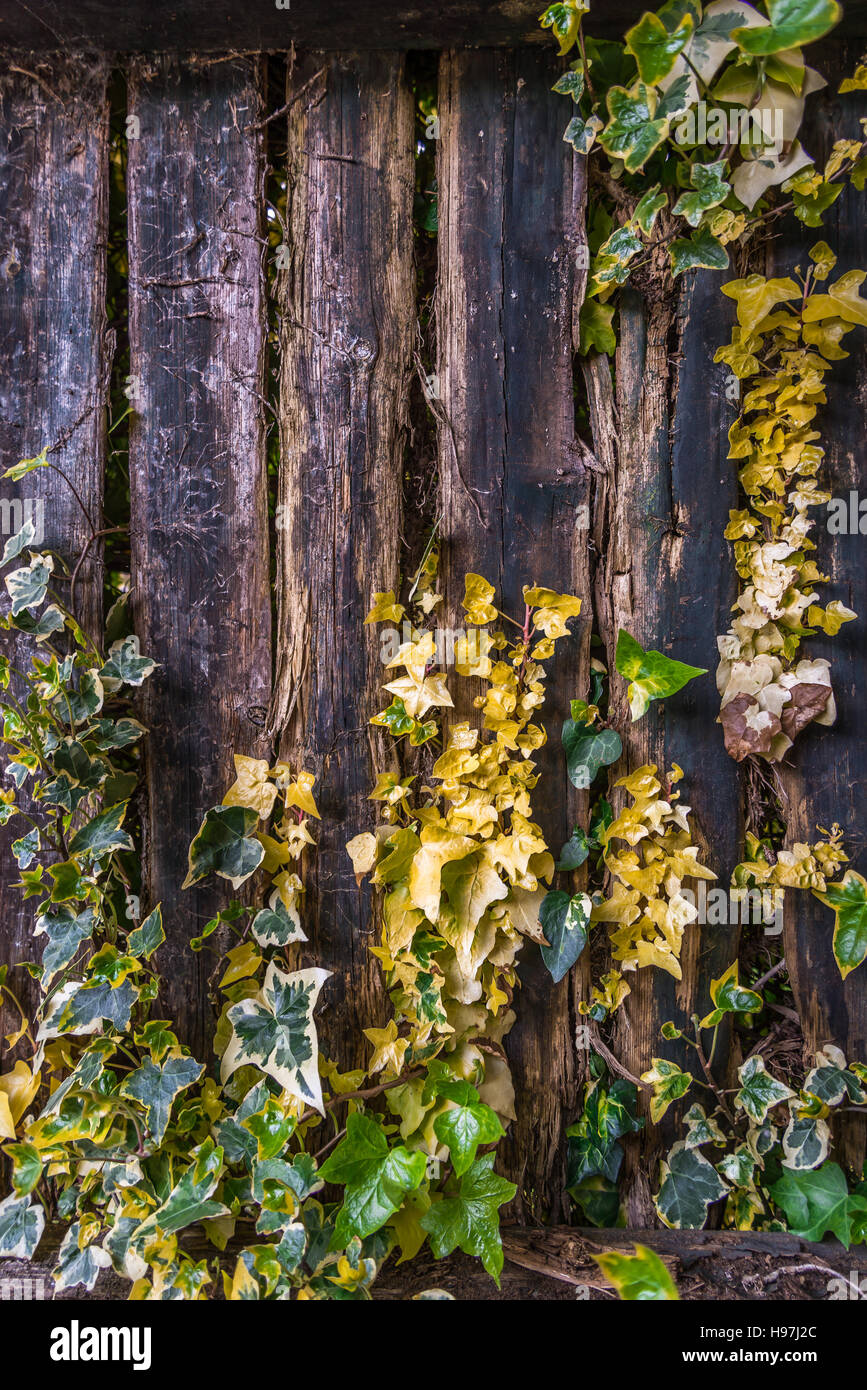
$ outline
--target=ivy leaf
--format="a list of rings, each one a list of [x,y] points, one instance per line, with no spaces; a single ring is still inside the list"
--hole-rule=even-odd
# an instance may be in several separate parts
[[[556,865],[557,870],[563,872],[573,871],[580,867],[589,856],[590,846],[586,833],[582,828],[576,827],[568,841],[562,846],[559,859]]]
[[[724,245],[705,228],[697,230],[689,239],[677,239],[671,243],[669,251],[674,277],[689,270],[703,268],[723,270],[729,266],[729,255]]]
[[[391,1148],[382,1127],[368,1116],[355,1112],[348,1116],[346,1135],[318,1171],[323,1181],[338,1183],[345,1187],[344,1200],[337,1217],[332,1244],[333,1249],[342,1249],[355,1235],[363,1239],[379,1229],[400,1208],[407,1193],[419,1187],[426,1170],[426,1156],[421,1150],[411,1153],[402,1144]]]
[[[829,884],[824,893],[814,891],[814,896],[835,912],[833,943],[833,952],[843,980],[862,963],[867,955],[867,880],[853,870],[847,870],[841,882]]]
[[[47,989],[56,974],[72,961],[82,942],[90,938],[95,924],[94,910],[88,908],[79,913],[65,906],[52,906],[37,916],[34,935],[46,934],[48,942],[44,950],[42,960],[43,971],[42,986]]]
[[[475,1159],[479,1144],[492,1143],[504,1136],[505,1132],[496,1113],[487,1105],[480,1102],[478,1092],[465,1080],[438,1083],[437,1094],[453,1102],[453,1107],[434,1120],[434,1131],[439,1141],[448,1147],[454,1172],[460,1176],[469,1169]]]
[[[13,1193],[0,1203],[0,1256],[15,1259],[31,1259],[43,1232],[45,1221],[45,1212],[41,1205],[31,1203],[28,1197],[18,1197]]]
[[[166,1235],[171,1235],[195,1223],[229,1214],[229,1209],[219,1201],[211,1200],[211,1196],[218,1184],[223,1166],[223,1151],[210,1137],[193,1150],[193,1161],[160,1207],[139,1226],[131,1242],[132,1246],[143,1247],[160,1231]]]
[[[652,1069],[642,1074],[641,1080],[652,1085],[654,1093],[650,1103],[651,1120],[658,1124],[672,1103],[686,1094],[693,1082],[691,1073],[685,1073],[675,1062],[662,1058],[652,1058]]]
[[[596,729],[579,720],[567,719],[562,726],[561,739],[566,756],[567,772],[571,782],[580,789],[587,789],[595,779],[602,767],[616,762],[622,751],[622,742],[619,734],[614,729]]]
[[[503,1254],[499,1228],[498,1208],[513,1198],[517,1190],[516,1186],[493,1172],[494,1154],[490,1153],[477,1158],[467,1173],[462,1176],[458,1193],[438,1201],[421,1217],[420,1225],[428,1232],[435,1259],[443,1258],[459,1247],[466,1254],[480,1257],[485,1268],[498,1285],[503,1263]]]
[[[558,78],[557,82],[553,85],[552,90],[559,94],[571,96],[574,102],[579,102],[584,92],[585,78],[583,69],[580,64],[576,64]]]
[[[141,686],[146,678],[151,675],[157,664],[151,658],[141,656],[139,638],[135,635],[130,635],[113,643],[106,661],[99,674],[106,692],[113,693],[123,684],[135,687]]]
[[[766,0],[770,25],[735,28],[730,35],[743,52],[756,56],[764,56],[799,47],[820,38],[839,22],[843,11],[836,0]]]
[[[706,211],[717,206],[724,201],[731,190],[731,186],[723,176],[726,166],[725,159],[706,164],[696,163],[690,167],[690,179],[693,191],[685,191],[678,200],[673,210],[674,215],[682,215],[691,227],[697,227]]]
[[[5,583],[12,602],[11,613],[13,617],[24,611],[39,607],[45,598],[53,567],[53,563],[50,556],[34,555],[29,564],[14,571],[5,578]]]
[[[706,673],[706,668],[697,668],[678,661],[652,650],[645,652],[634,638],[624,630],[619,629],[615,660],[618,673],[630,682],[627,692],[633,722],[642,717],[653,700],[666,698],[683,688],[691,679]]]
[[[658,183],[647,190],[636,206],[631,219],[638,225],[645,236],[650,236],[659,213],[667,204],[667,195]]]
[[[229,880],[234,888],[238,887],[259,867],[265,854],[265,847],[253,836],[259,819],[255,810],[241,806],[219,806],[208,811],[189,849],[187,875],[182,886],[187,889],[213,873]]]
[[[689,1148],[681,1141],[672,1148],[666,1161],[661,1164],[662,1183],[655,1201],[656,1210],[664,1224],[671,1229],[701,1229],[706,1223],[708,1207],[725,1195],[728,1189],[710,1162],[695,1148]]]
[[[564,132],[563,138],[578,154],[587,154],[592,147],[597,136],[603,125],[602,121],[594,114],[585,119],[579,112],[571,119]]]
[[[223,1083],[241,1066],[252,1064],[275,1079],[280,1086],[322,1112],[321,1082],[318,1070],[318,1048],[313,1012],[320,991],[330,972],[315,967],[287,974],[272,962],[267,969],[262,990],[252,998],[243,999],[229,1008],[227,1016],[233,1030],[232,1037],[222,1057],[221,1076]]]
[[[172,1105],[177,1095],[198,1080],[204,1071],[204,1066],[191,1057],[174,1057],[168,1059],[160,1066],[156,1066],[150,1058],[146,1058],[140,1067],[125,1078],[120,1088],[120,1095],[136,1100],[145,1110],[148,1128],[157,1146],[162,1144],[170,1116]]]
[[[716,1027],[725,1015],[731,1013],[754,1013],[763,1007],[762,997],[757,993],[740,985],[738,979],[739,968],[737,960],[718,979],[711,981],[710,994],[714,1009],[699,1023],[702,1029]]]
[[[586,298],[582,304],[579,317],[579,351],[583,356],[595,351],[611,355],[616,351],[616,338],[612,325],[615,308],[614,304],[602,304],[597,298]]]
[[[635,57],[639,75],[643,82],[653,85],[659,84],[671,71],[679,54],[683,51],[693,32],[693,16],[686,12],[675,29],[669,31],[656,14],[646,12],[637,23],[625,34],[625,47]]]
[[[792,1170],[809,1170],[817,1167],[827,1158],[830,1146],[830,1130],[828,1125],[823,1119],[813,1116],[798,1116],[793,1113],[782,1138],[783,1156],[782,1163],[785,1168]]]
[[[306,941],[307,937],[301,929],[299,917],[290,915],[280,895],[274,895],[273,906],[260,910],[253,919],[251,926],[252,933],[258,943],[264,947],[274,946],[283,947],[291,941]]]
[[[83,826],[72,839],[69,846],[70,857],[86,852],[97,858],[117,850],[133,850],[134,842],[128,832],[120,830],[129,802],[121,802],[98,815]]]
[[[139,926],[129,933],[127,940],[127,948],[131,954],[149,959],[166,939],[162,921],[161,905],[157,906]]]
[[[644,1245],[635,1244],[633,1256],[612,1251],[593,1256],[601,1271],[618,1292],[620,1298],[625,1301],[676,1301],[679,1297],[676,1286],[666,1266],[655,1252]]]
[[[570,1193],[589,1178],[602,1176],[613,1182],[617,1179],[623,1159],[623,1151],[617,1140],[627,1134],[640,1131],[644,1126],[645,1120],[637,1115],[637,1088],[629,1081],[617,1079],[607,1091],[600,1080],[587,1086],[581,1118],[567,1129],[567,1186]]]
[[[50,466],[47,459],[48,446],[45,446],[38,456],[21,460],[3,472],[2,478],[17,481],[35,470]]]
[[[12,1160],[11,1180],[14,1193],[18,1197],[27,1197],[34,1189],[42,1176],[43,1166],[39,1152],[34,1145],[25,1142],[5,1145],[4,1154]]]
[[[91,1243],[80,1249],[79,1244],[81,1223],[76,1221],[67,1230],[58,1253],[58,1264],[54,1274],[56,1285],[58,1291],[81,1285],[88,1291],[92,1290],[102,1269],[111,1265],[111,1258],[108,1252]]]
[[[592,903],[587,893],[580,892],[571,897],[563,890],[555,890],[546,895],[541,905],[539,918],[542,929],[549,945],[540,947],[542,958],[555,983],[559,983],[578,959],[586,943]]]
[[[57,1032],[84,1034],[96,1031],[101,1023],[108,1022],[120,1032],[125,1032],[129,1027],[131,1011],[138,998],[139,991],[127,978],[117,985],[101,980],[88,984],[73,984],[63,1012],[59,1017],[53,1012],[47,1013],[40,1031],[41,1036],[51,1036],[42,1030],[47,1023],[51,1028],[57,1023]],[[61,997],[63,991],[58,991],[57,1000]]]
[[[809,1241],[818,1242],[828,1232],[834,1234],[848,1250],[850,1242],[850,1196],[844,1171],[835,1163],[826,1161],[821,1168],[803,1172],[787,1172],[769,1189],[774,1202],[785,1212],[789,1229],[794,1234]]]
[[[747,1059],[738,1070],[738,1076],[741,1083],[741,1088],[735,1097],[735,1105],[744,1109],[750,1118],[758,1124],[762,1123],[773,1106],[783,1101],[794,1097],[794,1091],[767,1072],[762,1057],[757,1054]]]
[[[12,851],[19,869],[27,869],[40,849],[41,845],[40,832],[38,826],[34,826],[27,834],[12,842]]]
[[[606,99],[610,119],[599,136],[600,144],[609,156],[622,159],[627,172],[634,173],[641,169],[663,140],[668,130],[668,118],[654,119],[658,97],[652,88],[639,80],[631,89],[615,85],[608,91]]]

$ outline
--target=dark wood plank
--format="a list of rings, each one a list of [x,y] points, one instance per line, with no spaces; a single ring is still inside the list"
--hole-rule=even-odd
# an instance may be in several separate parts
[[[0,471],[49,445],[52,460],[72,481],[97,530],[100,524],[108,366],[105,335],[108,139],[107,67],[102,61],[58,60],[41,67],[41,81],[18,71],[5,71],[0,79],[0,334]],[[4,541],[20,523],[13,502],[33,508],[34,521],[43,518],[43,544],[73,563],[90,537],[92,527],[67,484],[53,471],[43,470],[2,486]],[[13,885],[21,877],[8,845],[21,833],[14,820],[0,835],[0,960],[12,963],[32,958],[33,902],[25,906]],[[77,583],[76,606],[81,619],[99,638],[102,606],[102,571],[98,543],[92,546]],[[29,1008],[39,996],[38,988],[23,971],[16,971],[9,981]],[[5,634],[2,647],[23,670],[29,666],[32,647]]]
[[[199,1056],[211,1026],[206,983],[213,959],[189,952],[188,941],[210,914],[215,894],[208,889],[180,894],[189,842],[205,809],[221,798],[230,779],[232,751],[253,755],[263,752],[265,714],[270,695],[270,613],[263,389],[266,312],[262,266],[263,158],[261,131],[247,129],[261,119],[261,68],[257,61],[239,60],[193,69],[167,60],[133,66],[128,109],[140,124],[129,146],[130,323],[131,371],[136,382],[130,458],[135,617],[143,648],[161,664],[144,696],[144,721],[149,726],[146,861],[150,899],[162,902],[168,940],[161,957],[164,1007]]]
[[[311,53],[290,77],[290,96],[326,69],[290,111],[287,227],[290,263],[281,279],[281,462],[278,522],[278,651],[272,725],[283,758],[317,776],[316,798],[322,817],[306,870],[305,927],[310,943],[304,959],[333,971],[319,1025],[322,1047],[345,1067],[366,1063],[370,1050],[361,1032],[389,1016],[378,964],[368,953],[374,926],[370,890],[356,885],[345,842],[377,820],[368,797],[377,773],[395,763],[392,742],[367,722],[383,705],[384,672],[375,630],[362,626],[374,591],[394,589],[398,582],[402,465],[415,313],[412,256],[413,139],[412,104],[401,56],[385,53],[334,57]]]
[[[804,643],[804,655],[828,658],[838,711],[834,728],[811,727],[798,739],[782,777],[787,797],[788,842],[816,840],[818,826],[828,827],[837,820],[843,827],[852,869],[867,875],[867,842],[860,816],[867,788],[867,750],[863,730],[863,705],[867,671],[864,634],[867,621],[867,539],[861,534],[830,535],[826,528],[827,512],[822,507],[815,511],[816,562],[832,581],[821,589],[821,603],[836,597],[860,616],[831,639],[819,632]],[[864,965],[842,982],[832,952],[833,913],[808,893],[791,890],[786,894],[785,954],[808,1051],[832,1041],[854,1061],[867,1057],[867,976]],[[817,421],[826,453],[821,478],[834,496],[848,499],[851,490],[863,497],[867,488],[862,447],[867,370],[867,340],[863,329],[856,329],[845,341],[851,356],[834,364],[828,378],[828,401]],[[863,195],[848,187],[825,216],[823,229],[806,229],[790,218],[773,244],[769,274],[786,274],[795,264],[806,265],[808,247],[824,238],[839,257],[833,276],[867,265],[867,222]],[[865,93],[836,96],[840,78],[852,72],[861,52],[861,43],[829,46],[821,70],[829,76],[829,88],[815,99],[804,133],[805,148],[822,161],[836,138],[862,138],[859,121],[867,115]],[[860,1172],[867,1134],[862,1116],[848,1115],[842,1153]]]
[[[440,429],[440,461],[444,538],[446,621],[459,628],[465,572],[479,572],[495,585],[506,612],[523,616],[522,584],[535,582],[583,597],[586,611],[571,624],[573,638],[558,645],[543,717],[550,741],[534,758],[541,774],[532,809],[555,852],[569,835],[580,801],[567,781],[559,734],[571,698],[585,692],[589,640],[588,481],[575,435],[572,360],[572,314],[584,277],[576,267],[583,231],[584,171],[562,140],[564,105],[550,90],[556,67],[547,53],[481,51],[444,54],[440,71],[438,346],[440,389],[449,426]],[[506,1042],[516,1090],[518,1116],[504,1150],[510,1175],[519,1183],[519,1208],[524,1215],[557,1215],[563,1202],[563,1127],[572,1117],[578,1069],[567,980],[554,987],[535,946],[526,945],[519,958],[520,990],[516,996],[517,1023]]]
[[[373,48],[402,49],[514,45],[526,43],[551,44],[550,38],[540,30],[537,19],[544,6],[539,0],[415,0],[411,6],[382,0],[334,0],[326,7],[318,0],[273,0],[252,6],[240,0],[225,0],[217,7],[208,0],[146,6],[130,0],[78,0],[74,6],[53,0],[31,0],[8,7],[0,19],[0,41],[24,50],[69,45],[133,53],[170,50],[203,53],[289,49],[290,43],[329,49]],[[644,0],[608,0],[592,5],[586,21],[587,32],[617,39],[648,7]],[[844,26],[855,27],[865,12],[865,0],[846,0]]]
[[[725,400],[725,370],[712,364],[713,351],[726,336],[727,308],[719,289],[723,277],[708,272],[672,290],[659,277],[646,301],[635,289],[623,293],[616,365],[616,399],[612,396],[604,363],[590,366],[602,401],[590,394],[595,437],[610,433],[612,418],[618,421],[611,468],[597,490],[594,520],[601,561],[595,576],[596,617],[608,651],[613,716],[624,735],[624,757],[613,771],[615,778],[648,762],[663,774],[677,762],[686,774],[679,787],[683,801],[693,808],[695,835],[702,857],[726,887],[740,855],[741,820],[738,771],[724,750],[714,679],[717,633],[725,632],[737,582],[723,532],[737,495],[735,472],[727,461],[727,428],[735,413]],[[660,1025],[671,1018],[682,1026],[705,1001],[708,981],[737,956],[738,926],[695,926],[685,932],[681,961],[683,980],[649,968],[629,974],[631,993],[616,1016],[611,1049],[636,1077],[649,1067],[653,1055],[670,1056],[687,1066],[687,1051],[659,1038]],[[621,626],[642,644],[710,671],[668,702],[654,702],[641,722],[631,723],[624,682],[615,672],[614,652]],[[674,1137],[667,1124],[649,1129],[626,1147],[625,1190],[629,1224],[650,1225],[658,1159]]]

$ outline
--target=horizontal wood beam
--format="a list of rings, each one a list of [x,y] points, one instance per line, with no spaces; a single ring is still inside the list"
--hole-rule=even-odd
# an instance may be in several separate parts
[[[333,0],[326,6],[319,0],[285,0],[251,6],[247,0],[227,0],[216,6],[209,0],[185,0],[174,4],[142,5],[136,0],[77,0],[73,6],[53,0],[14,0],[0,17],[0,46],[43,51],[56,47],[89,48],[127,53],[168,51],[206,53],[287,49],[292,44],[335,50],[366,48],[410,49],[515,45],[552,42],[537,24],[542,0],[417,0],[409,5],[397,0]],[[646,9],[657,7],[637,0],[596,0],[587,21],[587,32],[615,38]],[[864,33],[867,22],[867,0],[848,0],[843,25],[850,33]]]

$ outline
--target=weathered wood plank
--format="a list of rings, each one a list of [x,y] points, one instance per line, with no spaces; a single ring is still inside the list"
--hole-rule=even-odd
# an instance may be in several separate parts
[[[326,69],[290,111],[287,219],[290,264],[281,278],[281,464],[278,511],[278,652],[272,726],[283,758],[316,774],[321,821],[306,873],[305,927],[310,943],[305,959],[334,971],[319,1025],[322,1047],[345,1067],[360,1065],[370,1052],[361,1032],[389,1015],[378,965],[368,952],[373,930],[371,891],[357,888],[345,843],[376,820],[368,796],[378,772],[395,762],[390,742],[367,722],[382,705],[383,669],[374,630],[362,626],[373,592],[398,585],[401,486],[408,385],[415,320],[412,257],[413,134],[411,98],[400,55],[308,55],[289,77],[289,97]]]
[[[0,364],[0,471],[49,445],[52,462],[70,478],[96,530],[100,525],[108,358],[105,315],[108,143],[107,67],[103,62],[62,60],[40,65],[38,78],[8,69],[0,78]],[[43,544],[73,564],[91,535],[91,525],[69,486],[53,470],[43,470],[2,486],[2,542],[20,526],[25,505],[43,532]],[[13,963],[32,958],[32,902],[25,907],[14,884],[20,876],[8,845],[21,831],[13,821],[0,835],[0,960]],[[102,570],[97,542],[79,572],[75,602],[81,621],[99,637],[102,605]],[[9,979],[25,1006],[35,1005],[39,989],[22,970]],[[3,636],[3,648],[23,670],[30,666],[31,645]],[[58,588],[65,586],[58,566]]]
[[[588,483],[575,435],[572,362],[572,306],[584,284],[577,253],[583,237],[584,171],[562,140],[564,104],[549,90],[556,71],[548,53],[483,51],[445,54],[440,68],[439,247],[437,310],[440,395],[449,426],[441,426],[439,447],[444,542],[446,621],[460,628],[464,574],[478,571],[495,585],[507,613],[523,615],[522,584],[535,582],[583,597],[586,612],[571,625],[575,636],[558,648],[543,716],[550,742],[535,756],[541,779],[534,796],[534,814],[556,852],[571,830],[580,800],[568,783],[558,734],[572,698],[584,692],[589,642]],[[526,946],[519,961],[518,1022],[506,1042],[516,1088],[518,1117],[505,1150],[507,1168],[519,1185],[519,1208],[525,1214],[557,1216],[563,1204],[563,1129],[574,1103],[577,1065],[567,980],[554,987],[535,947]]]
[[[149,899],[162,900],[168,940],[162,952],[163,1004],[197,1054],[204,1048],[211,1023],[206,981],[214,961],[189,951],[188,941],[210,915],[215,896],[209,889],[181,894],[188,844],[206,807],[220,800],[229,779],[232,752],[263,752],[263,728],[270,695],[270,613],[263,389],[266,312],[262,264],[263,158],[261,131],[249,128],[261,119],[261,68],[258,62],[241,59],[195,70],[168,60],[137,63],[131,71],[129,110],[139,123],[129,148],[130,339],[135,411],[130,440],[133,573],[136,626],[144,649],[161,664],[144,695],[149,799],[145,853]]]
[[[862,534],[828,534],[824,507],[816,510],[816,562],[832,582],[822,588],[822,600],[838,598],[860,616],[831,639],[818,632],[805,643],[805,655],[828,658],[839,716],[831,730],[812,725],[799,739],[783,772],[789,842],[816,840],[817,827],[839,822],[846,832],[845,845],[855,871],[867,873],[867,844],[859,816],[867,789],[867,749],[862,728],[867,669],[864,634],[867,617],[866,539]],[[833,913],[806,892],[789,891],[786,896],[785,955],[808,1052],[831,1040],[855,1061],[867,1057],[867,977],[863,966],[842,982],[832,952]],[[845,341],[851,356],[835,364],[828,378],[828,400],[817,421],[826,451],[821,480],[837,499],[866,492],[862,445],[867,397],[867,342],[860,328]],[[839,258],[834,275],[867,265],[867,230],[863,196],[849,186],[826,214],[822,230],[805,228],[789,218],[771,248],[772,274],[787,274],[794,264],[806,265],[808,248],[820,239],[826,239]],[[859,120],[867,115],[865,93],[836,96],[840,78],[852,72],[862,50],[862,43],[829,46],[821,70],[829,76],[829,88],[815,99],[804,132],[804,145],[817,160],[824,160],[836,139],[862,137]],[[847,1115],[841,1152],[860,1172],[867,1136],[863,1116]]]
[[[618,428],[612,468],[598,487],[594,516],[600,560],[595,579],[596,612],[611,671],[611,709],[616,726],[625,732],[624,755],[614,777],[650,762],[663,774],[676,762],[684,769],[681,797],[691,806],[702,857],[726,887],[738,858],[741,827],[738,773],[725,751],[717,719],[718,701],[712,674],[716,664],[716,635],[725,631],[736,583],[724,529],[737,494],[732,467],[727,461],[727,429],[734,412],[725,402],[725,371],[712,365],[713,350],[724,336],[725,302],[718,292],[722,277],[708,273],[668,291],[660,277],[647,301],[634,289],[623,295],[616,365],[616,401],[609,396],[607,417],[591,391],[594,434],[609,430],[613,407]],[[681,983],[665,973],[647,968],[630,976],[631,993],[616,1017],[612,1050],[635,1076],[648,1068],[652,1055],[671,1056],[686,1065],[685,1049],[661,1040],[658,1029],[669,1018],[683,1026],[705,999],[708,980],[736,957],[738,925],[695,927],[685,932]],[[640,723],[631,724],[625,682],[615,674],[614,652],[621,626],[642,644],[710,670],[668,702],[655,702]],[[673,1137],[664,1123],[648,1130],[626,1147],[625,1190],[629,1224],[646,1225],[654,1219],[651,1200],[658,1160]],[[605,368],[598,362],[591,374],[606,382]]]

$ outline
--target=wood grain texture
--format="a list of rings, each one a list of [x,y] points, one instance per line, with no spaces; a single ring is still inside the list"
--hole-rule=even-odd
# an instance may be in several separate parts
[[[658,272],[652,295],[646,300],[635,290],[623,292],[614,391],[605,364],[598,361],[590,369],[590,402],[597,452],[608,453],[609,469],[597,488],[593,515],[599,556],[594,589],[600,633],[608,649],[612,719],[624,735],[624,754],[611,780],[647,763],[656,764],[662,777],[676,762],[684,769],[680,798],[693,809],[696,843],[725,888],[740,857],[741,817],[738,773],[724,749],[714,678],[717,634],[726,630],[737,583],[723,532],[737,495],[734,471],[727,461],[727,428],[735,412],[725,402],[725,371],[711,364],[714,350],[725,335],[720,275],[702,274],[672,288]],[[669,1056],[687,1066],[686,1049],[660,1039],[659,1026],[670,1018],[683,1027],[706,999],[708,982],[737,955],[738,926],[694,926],[686,930],[681,961],[683,980],[646,968],[628,977],[632,992],[614,1018],[613,1051],[635,1076],[647,1069],[654,1055]],[[618,629],[625,628],[643,645],[709,670],[668,702],[654,702],[641,722],[631,723],[625,683],[614,671]],[[629,1225],[648,1225],[654,1220],[651,1198],[659,1158],[673,1138],[674,1114],[626,1145],[625,1194]],[[622,804],[622,793],[615,793],[615,810]],[[724,1067],[726,1048],[718,1050]]]
[[[109,349],[105,339],[108,137],[107,67],[103,62],[62,60],[39,64],[38,78],[6,70],[0,80],[0,471],[49,445],[51,461],[72,481],[97,530],[100,525]],[[22,523],[18,511],[26,499],[35,521],[43,517],[43,544],[73,564],[91,535],[91,526],[69,486],[52,470],[40,470],[15,483],[0,483],[3,532],[0,544]],[[14,884],[20,876],[9,845],[22,832],[14,820],[0,834],[0,961],[13,963],[32,958],[33,902],[25,906]],[[76,607],[82,622],[99,637],[101,629],[102,570],[98,543],[92,546],[76,585]],[[2,649],[22,669],[28,669],[33,648],[24,639],[2,634]],[[15,971],[9,980],[25,1006],[35,1006],[40,992],[24,971]],[[58,565],[57,588],[68,591]]]
[[[261,131],[246,129],[261,118],[261,69],[255,61],[241,59],[195,70],[165,59],[132,67],[128,110],[139,119],[139,134],[129,145],[130,326],[131,370],[136,383],[130,457],[135,620],[143,648],[161,664],[144,691],[143,717],[151,732],[147,744],[149,806],[145,850],[149,901],[162,901],[168,941],[161,954],[162,1004],[196,1054],[201,1056],[212,1024],[206,989],[212,958],[190,953],[188,942],[226,894],[207,887],[181,894],[189,844],[207,807],[220,801],[231,778],[232,753],[260,754],[270,690],[270,611],[265,449],[262,393],[266,314],[262,268],[263,160]]]
[[[547,746],[534,757],[541,777],[533,798],[534,816],[556,852],[570,833],[580,803],[566,777],[559,733],[571,699],[585,692],[589,639],[588,482],[575,432],[572,361],[572,319],[585,279],[576,265],[583,238],[584,170],[561,139],[565,108],[550,90],[556,71],[547,53],[482,51],[444,54],[440,67],[438,175],[439,197],[439,260],[437,316],[440,393],[449,424],[441,427],[439,446],[444,542],[443,552],[446,622],[461,627],[464,574],[477,571],[495,585],[506,613],[523,619],[522,584],[537,583],[582,596],[587,608],[553,658],[543,721],[550,734]],[[519,1186],[518,1209],[523,1216],[558,1216],[563,1197],[563,1132],[575,1102],[577,1067],[568,980],[554,986],[536,947],[527,944],[518,959],[521,988],[514,999],[518,1020],[506,1043],[516,1088],[518,1117],[503,1148],[506,1169]],[[466,717],[471,710],[468,696],[456,715]]]
[[[828,658],[838,711],[837,722],[830,730],[813,725],[798,739],[783,771],[789,843],[816,841],[818,827],[840,822],[845,832],[845,846],[855,870],[867,875],[867,836],[860,816],[867,791],[867,749],[863,729],[864,692],[867,687],[867,654],[864,634],[867,621],[867,536],[860,534],[828,534],[826,508],[815,510],[816,563],[832,582],[820,589],[819,602],[837,598],[860,615],[831,639],[819,632],[803,644],[803,655]],[[832,953],[833,913],[809,893],[789,890],[786,895],[785,954],[808,1053],[827,1042],[836,1043],[852,1061],[867,1056],[867,969],[864,965],[842,982]],[[845,342],[851,356],[834,364],[828,376],[827,405],[820,408],[817,424],[826,453],[820,480],[837,499],[865,495],[864,420],[867,409],[867,334],[857,327]],[[808,229],[789,218],[771,246],[769,274],[787,274],[795,264],[806,265],[808,247],[825,239],[839,258],[832,276],[867,266],[867,225],[864,194],[848,187],[825,215],[823,229]],[[837,97],[840,79],[853,71],[864,41],[830,46],[819,69],[829,77],[829,87],[815,99],[804,132],[804,145],[817,160],[825,160],[835,139],[862,137],[858,120],[867,116],[867,98],[863,92]],[[839,1136],[844,1140],[839,1152],[860,1171],[867,1137],[863,1116],[849,1115]]]
[[[318,1029],[323,1049],[345,1068],[365,1063],[370,1053],[361,1031],[390,1016],[377,961],[369,953],[374,925],[371,893],[355,881],[345,842],[375,823],[374,805],[367,800],[377,772],[395,765],[394,745],[368,722],[383,705],[384,672],[376,629],[362,626],[373,592],[398,586],[401,490],[408,385],[415,320],[412,254],[413,145],[412,105],[401,56],[386,53],[330,57],[311,53],[290,76],[290,96],[326,69],[290,111],[287,216],[289,263],[279,288],[281,356],[281,464],[279,490],[277,672],[271,722],[283,758],[316,774],[316,798],[322,817],[305,872],[305,961],[331,970]]]

